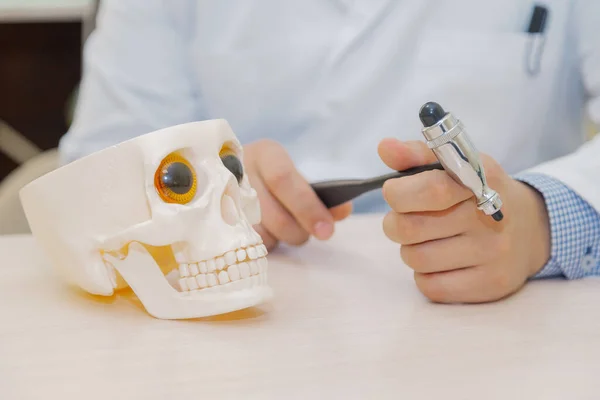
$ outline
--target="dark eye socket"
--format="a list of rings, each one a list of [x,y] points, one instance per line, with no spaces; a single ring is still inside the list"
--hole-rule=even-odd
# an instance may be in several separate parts
[[[222,164],[236,177],[238,183],[241,183],[244,175],[243,166],[240,160],[236,155],[231,153],[221,155]]]

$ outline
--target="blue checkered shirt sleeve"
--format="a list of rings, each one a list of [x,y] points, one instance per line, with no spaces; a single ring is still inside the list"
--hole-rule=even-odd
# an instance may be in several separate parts
[[[524,173],[514,177],[518,180],[530,185],[541,193],[544,198],[549,216],[551,235],[551,256],[549,261],[534,278],[557,277],[564,277],[568,279],[577,279],[592,275],[600,275],[600,214],[581,197],[561,182],[546,175],[535,173]]]

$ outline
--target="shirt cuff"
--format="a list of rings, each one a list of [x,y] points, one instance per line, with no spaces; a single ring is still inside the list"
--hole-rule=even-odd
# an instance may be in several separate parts
[[[563,277],[570,279],[577,279],[592,275],[600,275],[600,213],[576,193],[560,181],[540,173],[525,173],[514,176],[514,178],[534,188],[543,196],[549,217],[551,236],[551,252],[550,261],[532,278]]]

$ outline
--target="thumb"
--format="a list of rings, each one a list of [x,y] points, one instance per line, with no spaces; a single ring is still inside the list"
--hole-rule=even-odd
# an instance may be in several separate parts
[[[433,153],[423,141],[410,141],[402,142],[394,138],[386,138],[381,141],[378,146],[378,153],[383,162],[390,168],[399,171],[418,166],[433,163],[438,161]]]

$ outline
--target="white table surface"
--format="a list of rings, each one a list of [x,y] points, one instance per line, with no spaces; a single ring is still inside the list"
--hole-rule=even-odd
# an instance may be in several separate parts
[[[80,20],[88,17],[92,12],[94,8],[94,0],[0,0],[0,22],[4,21],[11,22],[33,22],[37,21],[44,22]]]
[[[397,247],[385,239],[381,231],[381,216],[352,218],[338,227],[335,238],[327,243],[310,242],[306,247],[270,253],[269,275],[277,296],[270,304],[207,320],[171,321],[156,320],[141,310],[132,295],[108,299],[96,298],[65,287],[54,276],[30,236],[0,237],[0,400],[13,399],[403,399],[600,399],[600,280],[594,278],[570,282],[554,280],[533,283],[506,301],[482,305],[438,305],[428,302],[415,288],[410,270],[401,264]]]

